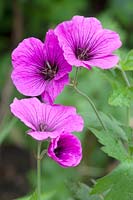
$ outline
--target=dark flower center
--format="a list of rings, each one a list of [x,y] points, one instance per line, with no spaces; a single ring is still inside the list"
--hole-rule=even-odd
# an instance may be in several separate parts
[[[40,123],[39,126],[38,130],[39,129],[38,131],[42,132],[47,131],[48,126],[46,124],[42,123]]]
[[[88,49],[80,48],[78,47],[75,52],[76,56],[77,59],[87,61],[92,57],[89,53],[89,50]]]
[[[58,157],[59,158],[62,152],[62,147],[56,147],[58,148],[54,149],[54,152],[57,158]]]
[[[40,72],[43,74],[44,80],[52,80],[56,75],[58,71],[58,69],[57,65],[55,65],[51,66],[48,61],[47,63],[46,61],[46,63],[42,71]]]

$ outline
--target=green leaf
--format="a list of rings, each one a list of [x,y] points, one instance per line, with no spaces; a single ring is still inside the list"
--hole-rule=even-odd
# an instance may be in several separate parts
[[[91,189],[90,187],[89,187],[85,184],[78,182],[80,183],[69,183],[69,189],[72,195],[73,200],[100,200],[100,199],[99,195],[90,195]]]
[[[116,88],[113,90],[113,94],[110,96],[109,100],[109,104],[115,106],[125,106],[129,107],[133,99],[133,88],[131,87],[132,88],[124,87],[118,87],[120,88]]]
[[[113,117],[100,112],[99,114],[106,128],[106,131],[104,131],[101,125],[97,120],[96,116],[92,114],[90,119],[89,120],[89,124],[88,129],[98,138],[99,142],[103,145],[102,150],[110,156],[121,161],[124,161],[131,156],[129,152],[127,150],[129,147],[129,140],[131,140],[131,134],[127,127],[119,122]]]
[[[110,105],[117,106],[125,106],[129,107],[131,103],[131,102],[133,99],[133,87],[128,88],[122,75],[121,69],[117,68],[115,68],[115,69],[103,71],[100,72],[107,81],[111,84],[113,91],[112,95],[110,96],[109,101],[108,101]]]
[[[102,70],[98,72],[103,76],[104,80],[105,79],[111,84],[112,88],[124,87],[125,86],[125,82],[121,74],[121,71],[117,68],[113,68],[115,69],[107,70]]]
[[[37,200],[37,193],[35,191],[29,199],[30,200]]]
[[[132,71],[133,69],[133,50],[131,50],[128,54],[124,61],[122,61],[120,62],[121,66],[124,71]]]
[[[8,121],[8,124],[6,124],[4,129],[2,131],[1,129],[0,136],[0,144],[2,144],[2,143],[6,138],[14,126],[18,120],[15,118],[13,118],[10,123]]]
[[[132,200],[133,198],[133,187],[132,189],[133,183],[133,162],[125,162],[121,164],[118,167],[108,175],[98,180],[91,193],[94,194],[99,194],[104,193],[105,197],[104,196],[104,200]]]
[[[115,136],[115,131],[113,132],[112,130],[104,131],[99,131],[93,128],[90,128],[90,129],[93,133],[98,139],[101,144],[105,146],[102,147],[102,150],[110,156],[121,161],[125,161],[129,156],[122,142],[118,136],[117,138],[117,133]]]
[[[44,200],[52,200],[53,197],[55,193],[54,191],[46,193],[45,193],[41,195],[41,198]],[[37,194],[35,191],[32,195],[20,198],[16,199],[17,200],[37,200]]]
[[[111,131],[113,136],[118,139],[121,138],[119,139],[126,141],[127,143],[128,139],[128,138],[124,129],[122,129],[126,126],[125,125],[121,123],[117,120],[111,115],[106,115],[105,113],[99,112],[100,117],[102,120],[107,129]],[[88,123],[89,127],[88,127],[89,129],[93,128],[97,130],[97,131],[101,131],[103,130],[103,126],[102,128],[101,124],[97,118],[95,114],[96,113],[92,113]]]

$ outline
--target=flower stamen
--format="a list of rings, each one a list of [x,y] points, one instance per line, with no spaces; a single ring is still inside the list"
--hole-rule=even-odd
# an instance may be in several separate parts
[[[46,64],[42,71],[40,72],[43,74],[44,78],[44,80],[52,80],[56,75],[58,71],[58,69],[57,65],[55,65],[51,66],[48,61],[47,63],[46,61]]]
[[[86,61],[89,60],[90,57],[88,49],[81,48],[77,48],[76,51],[76,55],[77,59]]]
[[[48,128],[46,124],[42,123],[40,123],[39,126],[39,131],[43,132],[47,130],[47,128]]]

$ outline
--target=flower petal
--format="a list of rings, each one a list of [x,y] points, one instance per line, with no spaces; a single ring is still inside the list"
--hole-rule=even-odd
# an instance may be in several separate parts
[[[72,19],[72,20],[64,22],[60,24],[55,28],[55,32],[58,37],[60,44],[62,47],[64,51],[64,55],[68,63],[75,66],[82,66],[83,64],[83,62],[76,58],[75,50],[77,47],[81,47],[84,46],[87,41],[91,41],[93,38],[94,33],[98,30],[102,28],[100,21],[99,22],[96,18],[90,17],[91,18],[87,18],[80,16],[74,16]],[[90,70],[90,67],[89,68]]]
[[[63,90],[65,85],[67,85],[69,83],[69,79],[68,74],[58,80],[56,81],[57,80],[52,80],[49,82],[48,83],[46,87],[45,86],[45,91],[41,94],[43,95],[41,95],[44,102],[49,102],[47,103],[53,104],[53,103],[56,98]]]
[[[28,133],[30,135],[34,138],[38,140],[43,140],[50,137],[50,138],[54,138],[58,136],[64,131],[81,131],[83,128],[83,119],[76,113],[76,109],[74,107],[58,105],[50,105],[42,103],[36,98],[31,98],[19,100],[15,98],[13,102],[10,106],[11,108],[11,112],[24,123],[31,129]]]
[[[13,52],[12,55],[12,63],[14,67],[11,77],[14,84],[18,90],[20,92],[25,95],[30,96],[37,96],[41,94],[44,91],[45,85],[44,79],[40,72],[41,69],[44,64],[43,44],[39,39],[33,38],[29,38],[24,40],[23,40]]]
[[[102,29],[104,30],[99,30],[99,31],[95,33],[94,37],[93,42],[90,47],[90,54],[93,55],[98,58],[106,55],[109,55],[114,51],[119,48],[122,44],[120,40],[120,39],[119,35],[115,32],[111,31],[112,30]]]
[[[44,45],[45,59],[46,60],[50,63],[51,67],[52,66],[56,65],[58,67],[58,71],[55,77],[55,80],[57,80],[61,78],[65,75],[69,73],[72,69],[72,66],[69,64],[68,64],[63,55],[63,52],[60,46],[59,47],[59,42],[57,37],[54,32],[55,31],[51,29],[47,32]]]
[[[54,105],[50,111],[47,118],[47,124],[52,127],[53,130],[56,131],[61,132],[66,131],[71,132],[75,131],[79,131],[79,132],[83,130],[84,122],[81,116],[76,113],[76,109],[74,107],[68,106]]]
[[[27,134],[31,136],[33,137],[31,138],[34,138],[36,140],[41,141],[45,140],[49,138],[57,138],[55,137],[59,136],[59,132],[53,131],[55,132],[49,132],[35,131],[28,131]]]
[[[105,29],[103,29],[101,23],[97,19],[92,17],[88,18],[87,18],[80,16],[73,16],[72,20],[64,22],[60,24],[56,27],[55,32],[58,37],[60,44],[62,47],[64,52],[64,56],[68,63],[74,66],[78,67],[82,66],[88,69],[91,69],[91,66],[96,66],[105,69],[111,68],[111,67],[115,66],[118,61],[118,57],[112,54],[114,50],[118,49],[121,45],[121,43],[119,35],[115,32]]]
[[[118,63],[119,59],[119,57],[115,55],[106,55],[108,56],[104,56],[100,58],[93,58],[92,60],[88,61],[85,62],[84,60],[84,63],[86,65],[94,66],[104,69],[109,69],[116,65]]]
[[[65,132],[58,137],[54,139],[52,139],[50,144],[48,148],[48,156],[52,158],[54,160],[60,165],[63,167],[73,167],[77,166],[80,162],[82,158],[82,149],[80,141],[77,137],[71,134],[72,133]]]
[[[39,39],[32,37],[30,38],[24,39],[17,47],[12,53],[12,63],[14,68],[19,67],[19,68],[21,67],[23,68],[27,66],[42,66],[43,62],[44,55],[43,54],[43,44]]]
[[[44,91],[47,84],[48,83],[44,81],[43,77],[40,73],[35,66],[28,66],[26,67],[18,68],[18,67],[14,69],[11,75],[12,80],[18,91],[23,94],[27,96],[39,96]]]
[[[40,101],[36,98],[33,98],[18,100],[16,97],[13,102],[10,106],[11,110],[11,112],[25,124],[30,128],[34,130],[36,130],[38,126],[38,124],[41,119],[41,105]]]

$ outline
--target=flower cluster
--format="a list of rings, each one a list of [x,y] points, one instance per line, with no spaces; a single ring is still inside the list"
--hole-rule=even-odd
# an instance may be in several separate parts
[[[69,74],[72,70],[72,66],[80,67],[84,67],[90,70],[94,66],[104,69],[108,69],[114,67],[118,61],[118,57],[112,52],[121,46],[121,42],[118,34],[110,30],[103,29],[100,21],[93,17],[87,18],[80,16],[74,16],[70,21],[66,21],[60,24],[53,30],[49,30],[46,35],[44,43],[37,38],[33,38],[24,39],[12,53],[12,61],[13,69],[11,77],[14,84],[19,92],[32,98],[30,98],[19,100],[15,98],[11,106],[11,112],[31,129],[26,133],[39,141],[50,139],[47,155],[64,167],[72,167],[78,165],[82,157],[82,151],[81,144],[78,138],[71,133],[74,131],[82,131],[83,127],[83,118],[77,114],[74,107],[59,105],[54,104],[55,99],[63,90],[65,85],[69,84]],[[41,98],[41,102],[38,98],[37,97]]]

